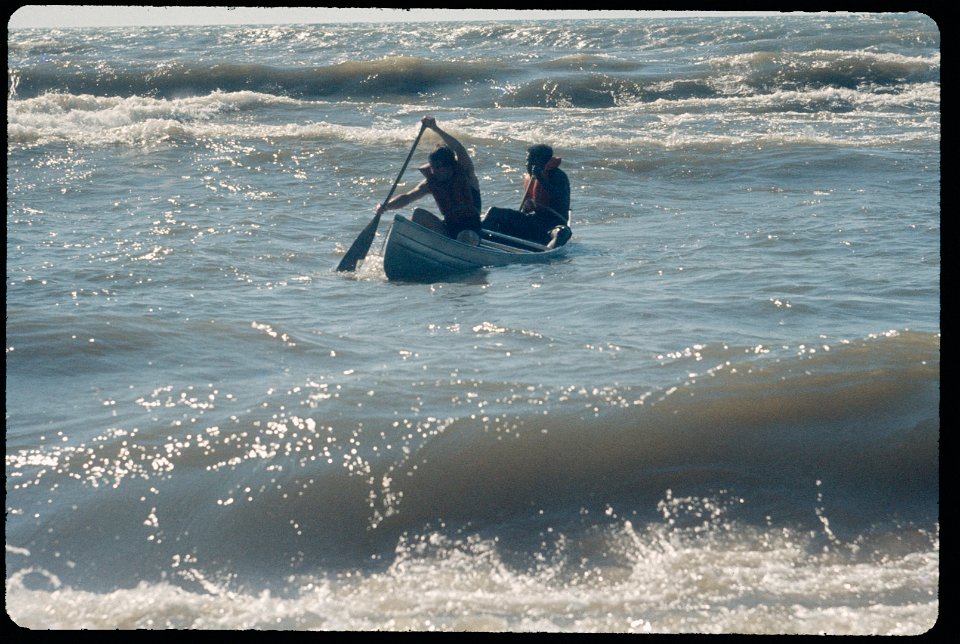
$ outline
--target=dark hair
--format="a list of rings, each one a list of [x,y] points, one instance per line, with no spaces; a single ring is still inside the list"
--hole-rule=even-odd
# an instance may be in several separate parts
[[[456,157],[452,150],[445,146],[439,146],[428,156],[429,162],[432,166],[447,167],[453,167],[457,165]]]
[[[553,148],[543,143],[539,143],[536,145],[531,145],[527,150],[527,172],[533,174],[533,166],[537,165],[542,167],[546,165],[549,160],[553,158]]]
[[[549,145],[543,144],[537,144],[528,148],[527,155],[527,161],[528,171],[535,165],[545,165],[553,156],[553,150]]]

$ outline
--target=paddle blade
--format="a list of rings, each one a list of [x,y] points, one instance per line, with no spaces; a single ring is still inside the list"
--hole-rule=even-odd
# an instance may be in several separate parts
[[[379,212],[368,224],[359,235],[340,262],[337,267],[337,272],[347,272],[354,271],[358,262],[362,261],[365,258],[374,239],[381,216]]]
[[[382,209],[364,229],[355,241],[337,267],[337,272],[347,272],[355,270],[357,263],[365,258],[375,236],[382,213]],[[421,127],[397,177],[383,204],[388,204],[399,182],[417,147],[419,141],[426,128],[425,121]]]

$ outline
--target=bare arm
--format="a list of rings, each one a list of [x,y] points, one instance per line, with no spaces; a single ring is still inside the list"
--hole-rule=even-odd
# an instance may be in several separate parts
[[[430,193],[428,185],[426,181],[422,181],[413,189],[405,193],[392,198],[389,202],[382,204],[377,208],[377,213],[381,213],[386,210],[394,210],[402,208],[414,201]]]
[[[422,121],[425,127],[431,129],[438,134],[445,145],[451,149],[466,172],[473,186],[479,189],[479,182],[476,176],[474,167],[466,148],[454,137],[440,128],[437,124],[435,117],[425,116]]]

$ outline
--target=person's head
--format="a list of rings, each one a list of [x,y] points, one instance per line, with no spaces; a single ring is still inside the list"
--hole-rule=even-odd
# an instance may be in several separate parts
[[[452,177],[457,164],[456,157],[452,150],[445,146],[438,146],[428,157],[429,164],[433,173],[433,176],[442,181]]]
[[[543,144],[536,144],[527,149],[527,169],[528,173],[532,173],[534,166],[542,168],[553,158],[553,150],[549,145]]]

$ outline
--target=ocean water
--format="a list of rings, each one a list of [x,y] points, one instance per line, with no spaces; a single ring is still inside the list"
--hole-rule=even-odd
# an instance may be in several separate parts
[[[927,15],[872,13],[448,23],[8,30],[6,312],[6,611],[13,623],[28,629],[200,629],[695,633],[920,634],[939,619],[940,197],[940,32]],[[434,283],[392,283],[382,273],[383,220],[371,253],[355,273],[333,270],[394,182],[426,113],[463,142],[475,158],[485,206],[517,206],[526,146],[550,142],[571,179],[574,236],[562,261],[497,268]],[[401,182],[408,189],[437,138],[427,134]]]

